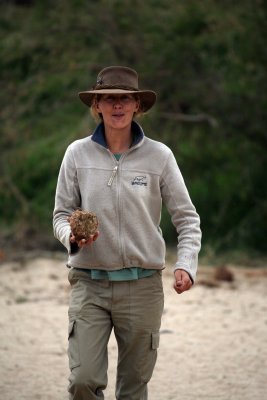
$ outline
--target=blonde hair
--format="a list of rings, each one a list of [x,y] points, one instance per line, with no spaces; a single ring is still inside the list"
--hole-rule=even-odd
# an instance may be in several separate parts
[[[99,102],[101,95],[96,94],[93,98],[92,103],[90,109],[91,116],[92,116],[94,120],[98,123],[102,121],[103,119],[101,114],[97,112],[96,107],[98,102]]]
[[[102,114],[97,111],[97,104],[99,101],[101,97],[101,94],[96,94],[93,98],[92,103],[90,109],[91,116],[92,116],[94,120],[98,123],[102,121],[103,121],[103,119]],[[137,118],[144,114],[142,107],[142,104],[138,95],[139,94],[133,94],[134,97],[136,101],[139,101],[139,106],[138,110],[134,113],[134,118]]]

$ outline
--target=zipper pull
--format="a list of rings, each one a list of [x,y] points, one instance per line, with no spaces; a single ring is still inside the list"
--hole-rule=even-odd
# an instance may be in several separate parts
[[[109,180],[108,183],[109,188],[112,184],[117,173],[118,167],[119,166],[115,166],[113,170]]]

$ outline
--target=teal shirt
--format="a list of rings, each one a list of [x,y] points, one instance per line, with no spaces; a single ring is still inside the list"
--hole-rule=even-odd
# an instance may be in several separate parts
[[[130,268],[126,268],[119,270],[114,271],[94,270],[95,269],[90,270],[91,274],[91,279],[103,280],[116,281],[126,281],[135,280],[147,277],[152,275],[156,270],[150,269],[144,269],[136,267],[132,267]]]
[[[91,278],[94,279],[101,280],[120,281],[126,281],[139,279],[147,277],[152,275],[157,270],[149,269],[145,269],[137,267],[133,267],[129,268],[124,268],[120,270],[113,271],[97,270],[95,269],[89,270],[91,274]],[[114,155],[118,162],[121,155],[122,154],[114,154]]]

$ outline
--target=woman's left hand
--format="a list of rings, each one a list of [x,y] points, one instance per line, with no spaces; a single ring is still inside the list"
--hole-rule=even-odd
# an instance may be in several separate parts
[[[173,286],[176,292],[179,294],[183,293],[185,291],[189,290],[192,286],[193,284],[191,279],[189,275],[186,271],[180,269],[176,269],[174,273],[175,279],[174,285]]]

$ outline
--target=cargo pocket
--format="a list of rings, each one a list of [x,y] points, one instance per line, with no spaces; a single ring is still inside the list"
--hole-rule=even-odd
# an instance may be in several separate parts
[[[152,333],[152,348],[153,350],[157,350],[159,347],[160,337],[160,333],[158,332],[154,333]]]
[[[71,370],[76,367],[80,366],[80,360],[79,347],[77,331],[77,325],[75,320],[69,323],[68,336],[68,351],[69,363],[69,367]]]
[[[149,341],[149,345],[147,349],[147,351],[144,351],[142,359],[142,364],[140,369],[141,373],[141,380],[146,383],[151,379],[156,362],[157,358],[157,350],[159,346],[160,338],[160,333],[158,332],[153,332],[150,334]]]

